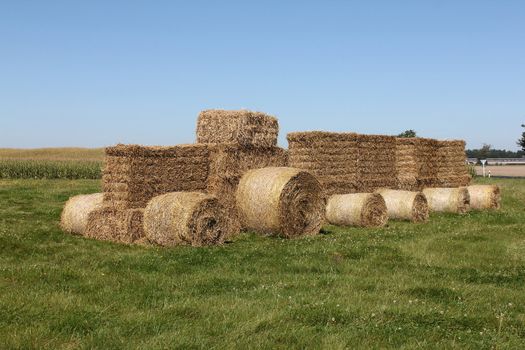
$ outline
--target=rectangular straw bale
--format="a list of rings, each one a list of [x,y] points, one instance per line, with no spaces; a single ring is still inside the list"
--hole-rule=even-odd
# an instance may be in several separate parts
[[[417,145],[417,138],[396,138],[396,163],[397,189],[403,190],[414,191],[417,189],[418,185],[417,179],[419,171],[418,170],[418,162],[416,149]]]
[[[111,206],[105,206],[93,212],[88,216],[88,221],[85,236],[101,240],[105,240],[123,243],[132,243],[144,237],[143,224],[143,209],[117,209]]]
[[[418,189],[420,190],[426,187],[435,187],[437,184],[437,175],[439,160],[438,151],[439,145],[437,140],[425,138],[416,138],[417,141],[416,146],[416,151],[418,171],[418,175],[417,179],[418,183]]]
[[[312,131],[308,132],[299,132],[289,133],[287,137],[289,145],[289,166],[307,170],[314,174],[318,179],[323,187],[327,195],[353,193],[357,192],[358,164],[358,134],[352,133],[340,133],[320,131]]]
[[[233,143],[245,146],[272,147],[277,145],[277,141],[279,126],[276,118],[261,112],[254,112],[247,110],[204,110],[199,115],[197,123],[197,143]]]
[[[470,176],[468,173],[466,162],[465,141],[461,140],[443,140],[441,141],[437,141],[438,146],[437,151],[438,164],[437,167],[437,177],[436,186],[441,187],[452,187],[467,186],[470,182]]]
[[[169,192],[180,191],[194,191],[205,190],[210,160],[209,146],[204,144],[182,145],[166,147],[154,147],[134,145],[120,145],[106,148],[106,165],[103,172],[103,180],[104,200],[107,204],[119,209],[144,208],[149,200],[155,196]]]
[[[394,188],[397,186],[396,171],[396,138],[391,136],[381,135],[367,135],[361,134],[357,136],[358,142],[358,192],[372,192],[380,188]]]
[[[210,176],[235,177],[242,176],[246,171],[259,168],[271,166],[285,166],[287,163],[287,151],[279,147],[248,147],[235,144],[219,144],[215,145],[210,145],[210,163],[209,170]]]

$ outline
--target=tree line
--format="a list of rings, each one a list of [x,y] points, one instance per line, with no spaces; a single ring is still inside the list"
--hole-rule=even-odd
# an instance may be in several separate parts
[[[476,158],[480,159],[489,158],[520,158],[525,156],[525,131],[523,131],[520,139],[518,139],[516,143],[521,150],[517,151],[513,151],[502,149],[493,149],[491,144],[485,144],[479,149],[470,149],[466,150],[466,154],[468,158]],[[395,136],[398,137],[417,137],[416,131],[409,129]],[[525,128],[525,124],[522,124],[521,127]]]

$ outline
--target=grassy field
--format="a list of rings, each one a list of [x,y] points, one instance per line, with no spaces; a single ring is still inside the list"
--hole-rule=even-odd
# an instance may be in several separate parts
[[[245,234],[221,247],[198,248],[182,247],[171,249],[121,245],[91,240],[62,233],[57,225],[63,202],[71,195],[99,191],[99,182],[92,180],[0,180],[0,348],[72,349],[77,348],[327,348],[421,348],[522,349],[525,345],[525,180],[494,180],[503,187],[503,209],[498,212],[475,212],[462,216],[434,214],[428,224],[391,223],[383,229],[361,229],[328,227],[317,237],[288,240]]]
[[[0,179],[15,179],[19,178],[28,179],[97,179],[101,178],[101,169],[103,165],[104,155],[104,150],[101,148],[51,148],[29,149],[14,149],[4,148],[0,150]]]

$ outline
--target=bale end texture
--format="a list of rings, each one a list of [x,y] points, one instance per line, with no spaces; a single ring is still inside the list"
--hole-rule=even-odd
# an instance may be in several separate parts
[[[320,183],[313,175],[306,171],[298,169],[285,167],[269,167],[249,171],[241,179],[237,189],[236,198],[237,206],[243,227],[259,233],[281,235],[288,238],[304,235],[315,235],[320,231],[324,218],[326,201]]]
[[[222,244],[228,228],[226,213],[216,197],[198,192],[173,192],[155,197],[149,201],[144,212],[144,229],[147,240],[163,246],[172,246],[183,245],[200,246]]]
[[[61,216],[60,227],[66,232],[83,235],[87,227],[89,214],[102,206],[103,198],[103,193],[94,193],[96,194],[78,195],[70,198],[65,204]]]

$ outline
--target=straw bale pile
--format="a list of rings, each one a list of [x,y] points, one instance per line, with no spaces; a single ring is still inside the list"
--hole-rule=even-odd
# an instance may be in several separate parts
[[[106,148],[106,163],[103,175],[104,202],[119,209],[144,208],[149,200],[155,196],[169,192],[180,191],[200,191],[206,189],[209,163],[209,146],[201,144],[181,145],[165,147],[151,147],[135,145],[119,145]]]
[[[241,228],[238,216],[235,197],[238,184],[242,176],[249,170],[267,167],[278,167],[287,165],[287,151],[278,147],[248,147],[236,144],[218,144],[216,145],[210,145],[210,160],[209,173],[207,181],[207,193],[215,195],[228,212],[229,224],[228,237],[239,232]]]
[[[417,153],[417,138],[398,138],[396,140],[396,161],[397,189],[412,191],[417,190],[418,186],[418,177],[419,171]]]
[[[226,212],[215,196],[197,192],[173,192],[158,196],[150,200],[144,211],[144,229],[147,239],[151,242],[164,246],[189,245],[198,246],[222,244],[227,231]]]
[[[499,209],[501,206],[501,194],[499,186],[495,185],[472,185],[467,187],[469,193],[470,199],[470,205],[471,209],[475,210],[494,209]]]
[[[448,187],[454,187],[467,186],[470,182],[471,179],[468,173],[466,163],[465,142],[461,140],[449,140],[445,141],[437,141],[438,145],[437,155],[438,159],[437,172],[437,186]]]
[[[101,240],[105,240],[123,243],[132,243],[144,237],[143,224],[143,209],[119,209],[109,205],[105,205],[89,214],[85,236]]]
[[[460,140],[448,141],[441,141],[425,138],[396,138],[396,160],[397,188],[407,190],[421,190],[428,187],[458,187],[467,185],[470,181],[465,162],[465,142]]]
[[[397,186],[396,173],[396,141],[395,137],[382,135],[363,135],[359,134],[357,137],[358,141],[358,178],[357,185],[359,192],[372,192],[380,188],[394,188]]]
[[[287,135],[289,146],[289,166],[308,170],[318,177],[327,195],[374,191],[379,188],[396,186],[396,157],[395,138],[390,136],[376,135],[363,135],[352,133],[340,133],[314,131],[291,133]]]
[[[334,225],[347,226],[372,227],[382,227],[387,223],[388,217],[386,204],[382,196],[377,193],[354,193],[356,194],[333,195],[328,200],[326,210],[326,218],[328,222]]]
[[[64,206],[61,216],[61,220],[60,224],[62,229],[67,232],[82,235],[85,231],[87,226],[89,214],[102,206],[103,198],[103,193],[93,193],[95,194],[80,195],[74,196],[69,199]]]
[[[254,112],[247,110],[205,110],[200,113],[197,122],[197,143],[233,143],[245,146],[272,147],[277,145],[278,129],[278,122],[276,118],[260,112]]]
[[[417,186],[418,190],[428,187],[435,187],[437,183],[437,169],[439,161],[438,152],[438,141],[433,139],[423,138],[415,138],[416,144],[416,155],[418,171],[417,180]]]
[[[308,172],[300,169],[285,167],[269,167],[249,171],[242,177],[237,190],[236,199],[242,224],[246,229],[265,234],[276,234],[289,238],[304,235],[314,235],[319,232],[324,220],[326,201],[320,184],[316,178]]]
[[[387,208],[388,216],[391,219],[408,220],[414,222],[423,222],[427,220],[429,215],[429,210],[426,198],[421,192],[414,192],[401,190],[382,189],[375,191],[378,193],[384,198]]]
[[[358,159],[359,155],[358,148],[358,135],[354,133],[339,133],[315,131],[309,132],[300,132],[288,133],[287,138],[289,145],[289,166],[306,170],[310,172],[317,177],[327,195],[351,193],[357,192],[358,188]]]
[[[427,200],[430,212],[444,212],[464,214],[470,209],[470,197],[468,191],[465,187],[459,187],[455,188],[427,188],[422,191]]]

